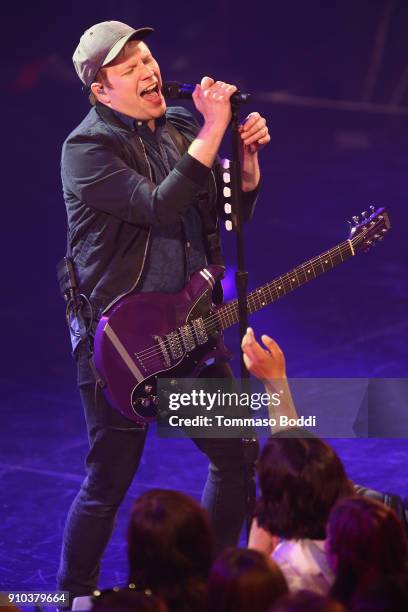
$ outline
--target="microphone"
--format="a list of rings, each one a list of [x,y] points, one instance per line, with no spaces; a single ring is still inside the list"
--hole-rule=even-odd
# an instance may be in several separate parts
[[[192,99],[192,93],[194,92],[195,86],[194,84],[188,84],[171,81],[163,84],[162,91],[163,95],[168,98],[173,99]],[[238,90],[230,97],[231,104],[235,104],[248,103],[252,94],[242,92]]]

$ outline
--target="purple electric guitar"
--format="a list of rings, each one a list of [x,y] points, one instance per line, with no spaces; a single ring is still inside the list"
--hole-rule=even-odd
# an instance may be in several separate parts
[[[145,423],[156,419],[159,399],[156,390],[158,377],[170,378],[195,377],[208,359],[213,358],[228,360],[230,355],[223,342],[222,331],[238,322],[238,305],[236,299],[216,307],[212,302],[212,291],[216,281],[222,278],[224,271],[222,266],[209,265],[193,274],[185,288],[177,294],[147,293],[131,294],[121,299],[102,316],[96,330],[94,350],[95,365],[105,384],[103,390],[111,405],[126,417],[139,423]],[[363,212],[363,220],[360,224],[358,217],[353,217],[354,224],[348,239],[248,294],[247,298],[248,312],[253,313],[276,301],[293,290],[336,266],[361,251],[365,251],[391,228],[386,209],[381,208],[376,211],[371,206],[371,216]]]

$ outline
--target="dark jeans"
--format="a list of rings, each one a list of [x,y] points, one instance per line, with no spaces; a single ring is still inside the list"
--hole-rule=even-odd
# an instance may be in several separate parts
[[[144,446],[147,430],[140,428],[111,408],[101,391],[95,388],[95,381],[85,353],[79,349],[78,368],[78,383],[87,425],[90,448],[86,461],[87,475],[69,511],[65,527],[58,579],[58,589],[70,592],[71,597],[89,594],[97,587],[100,561],[113,529],[116,512],[131,483],[139,464]],[[208,476],[202,496],[202,504],[209,512],[215,533],[217,551],[237,544],[244,520],[249,510],[248,495],[255,496],[254,465],[258,450],[257,442],[245,443],[239,439],[194,439],[194,443],[210,460]],[[205,377],[231,377],[232,373],[228,365],[220,363],[206,367]],[[182,480],[182,466],[180,466],[180,479]]]

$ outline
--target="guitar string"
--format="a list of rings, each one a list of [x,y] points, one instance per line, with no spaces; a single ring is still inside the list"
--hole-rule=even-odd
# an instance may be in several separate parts
[[[270,302],[264,304],[265,306],[282,297],[303,284],[299,279],[298,274],[294,269],[286,274],[260,287],[247,296],[249,313],[255,312],[264,306],[260,303],[257,309],[257,301],[261,302],[260,296],[261,292],[265,297],[265,290],[269,293]],[[213,328],[213,324],[217,323],[221,318],[221,323],[227,322],[231,325],[237,322],[237,298],[219,308],[216,312],[208,317],[203,318],[204,326]],[[154,345],[134,354],[139,358],[144,360],[153,357],[162,353],[160,346]],[[327,271],[321,263],[322,270],[313,270],[314,278]],[[297,286],[293,287],[289,277],[293,275],[297,276],[298,282]],[[161,345],[170,350],[171,340],[163,340]],[[275,286],[279,284],[284,287],[283,293]],[[306,280],[311,280],[306,275],[303,271]],[[332,262],[331,270],[334,267]],[[308,262],[303,265],[306,267]],[[323,253],[321,257],[326,256]],[[313,267],[313,263],[310,267]]]
[[[207,332],[211,333],[219,330],[218,323],[221,319],[221,325],[227,323],[227,326],[232,325],[238,321],[236,308],[238,299],[234,299],[233,301],[217,310],[215,314],[203,319]],[[289,287],[289,292],[301,285],[299,278],[297,287],[292,288],[292,282],[287,278],[283,279],[283,276],[288,277],[294,274],[297,276],[297,272],[293,269],[292,271],[256,290],[248,296],[248,308],[251,312],[252,307],[256,307],[257,300],[260,300],[260,292],[268,291],[272,299],[269,303],[273,302],[276,297],[282,297],[282,293],[279,292],[274,285],[280,280],[281,284],[284,288],[283,296],[289,293],[285,290]],[[162,348],[156,345],[135,354],[141,361],[147,362],[157,358],[162,358]],[[313,263],[327,255],[329,255],[332,264],[331,269],[340,262],[333,265],[330,254],[337,248],[341,255],[346,253],[339,248],[343,245],[337,245],[339,246],[313,259],[298,268],[306,267],[309,262],[313,268]],[[171,348],[170,341],[165,340],[161,343],[171,354]],[[317,271],[319,275],[327,271],[321,262],[322,270]],[[264,305],[261,301],[259,305],[253,312],[259,310]],[[181,356],[186,352],[179,339],[182,350]],[[349,244],[347,250],[349,253]]]
[[[296,268],[251,292],[248,296],[248,310],[257,305],[255,301],[260,300],[260,292],[268,291],[273,302],[274,298],[283,296],[275,286],[279,281],[284,288],[283,295],[287,294],[286,289],[293,290],[292,283],[289,277],[296,275],[298,283],[296,288],[304,284],[299,281],[298,272],[302,271],[306,280],[313,280],[308,278],[302,268],[312,267],[315,277],[327,271],[320,260],[329,257],[331,264],[331,269],[340,262],[333,263],[331,256],[338,249],[342,262],[343,260],[342,254],[350,254],[350,245],[347,241],[307,261]],[[219,308],[214,314],[209,317],[203,319],[204,323],[211,326],[221,319],[221,323],[225,322],[231,318],[231,324],[236,323],[236,313],[237,298]],[[162,347],[155,345],[144,349],[134,355],[144,361],[162,355]],[[170,350],[170,340],[164,340],[161,345]],[[314,270],[315,265],[321,266],[321,270]],[[260,308],[264,305],[261,303]]]
[[[336,250],[340,252],[341,261],[343,261],[342,254],[347,254],[351,257],[349,240],[351,241],[353,248],[368,238],[367,234],[359,234],[359,235],[340,244],[317,256],[292,270],[257,289],[249,294],[247,299],[248,309],[256,305],[256,300],[259,299],[259,293],[268,290],[273,303],[274,297],[279,296],[283,296],[276,289],[275,285],[280,281],[284,289],[288,286],[290,291],[293,290],[291,281],[289,277],[294,274],[298,279],[298,284],[296,288],[302,285],[297,276],[297,271],[310,266],[313,270],[316,279],[314,264],[320,263],[322,270],[318,271],[318,275],[322,274],[327,271],[322,264],[321,260],[328,256],[331,262],[331,269],[342,262],[337,262],[333,265],[331,254],[334,255]],[[236,310],[237,298],[217,309],[215,314],[203,319],[204,323],[206,327],[211,326],[221,319],[221,323],[225,322],[231,317],[232,320],[231,325],[237,322],[236,318],[237,312]],[[157,357],[161,358],[163,351],[161,346],[155,345],[144,349],[134,355],[142,361],[149,361]],[[169,340],[162,340],[162,346],[171,353],[171,345]],[[272,290],[276,292],[275,296],[272,294]],[[207,330],[214,331],[214,327]],[[371,227],[371,233],[375,229]],[[262,308],[262,302],[258,309]],[[286,295],[285,289],[283,294]]]
[[[296,270],[310,266],[314,271],[314,264],[319,263],[322,269],[317,271],[318,275],[322,274],[327,271],[320,260],[329,255],[332,264],[331,269],[335,268],[334,267],[330,254],[338,250],[343,261],[342,254],[346,254],[351,255],[349,242],[346,241],[333,248],[317,256],[271,282],[264,285],[248,295],[248,306],[249,310],[256,305],[256,300],[259,299],[259,292],[267,290],[273,302],[274,297],[282,296],[274,285],[280,281],[284,289],[289,288],[290,292],[293,288],[289,277],[294,274],[297,276]],[[237,310],[236,312],[237,298],[219,309],[215,314],[203,319],[206,327],[212,326],[221,319],[221,323],[225,322],[231,318],[231,325],[237,322]],[[155,345],[143,350],[134,355],[142,361],[150,361],[157,357],[161,358],[163,352],[161,346]],[[365,235],[351,239],[353,246],[357,246],[358,242],[364,240],[368,237]],[[171,345],[169,340],[164,340],[161,345],[171,352]],[[302,285],[298,280],[298,284],[296,288]],[[272,294],[272,290],[276,292],[276,296]],[[215,331],[213,327],[207,331]],[[342,262],[336,262],[336,265]],[[285,289],[283,294],[286,295]],[[216,325],[215,330],[218,330]],[[220,312],[221,308],[223,312]]]

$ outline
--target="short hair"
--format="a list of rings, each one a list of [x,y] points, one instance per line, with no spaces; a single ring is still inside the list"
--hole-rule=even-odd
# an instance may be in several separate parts
[[[328,444],[318,438],[273,438],[268,440],[262,451],[258,466],[261,496],[257,506],[256,514],[259,525],[270,532],[286,539],[302,539],[307,538],[321,540],[325,539],[326,532],[325,527],[331,509],[338,500],[353,493],[352,485],[337,454]]]
[[[208,609],[212,612],[245,612],[249,610],[253,612],[263,612],[280,597],[288,592],[288,587],[284,576],[278,565],[273,561],[268,559],[260,552],[249,549],[238,549],[232,548],[224,551],[214,563],[210,573],[208,585]]]
[[[140,496],[134,504],[131,513],[128,531],[128,546],[129,580],[141,589],[147,588],[164,597],[172,610],[190,607],[199,610],[206,591],[206,584],[213,557],[213,537],[207,514],[196,501],[183,493],[171,490],[153,489]]]
[[[112,86],[107,76],[106,72],[105,67],[101,67],[98,71],[94,78],[94,82],[100,82],[103,86],[108,88],[112,88]],[[88,89],[89,95],[89,101],[92,106],[96,105],[98,101],[95,95],[90,88]]]
[[[336,578],[331,590],[333,596],[347,604],[354,593],[368,581],[373,583],[381,577],[394,576],[408,573],[408,549],[407,536],[401,522],[393,510],[380,502],[363,496],[353,496],[339,502],[332,510],[328,523],[328,551],[336,558]]]

